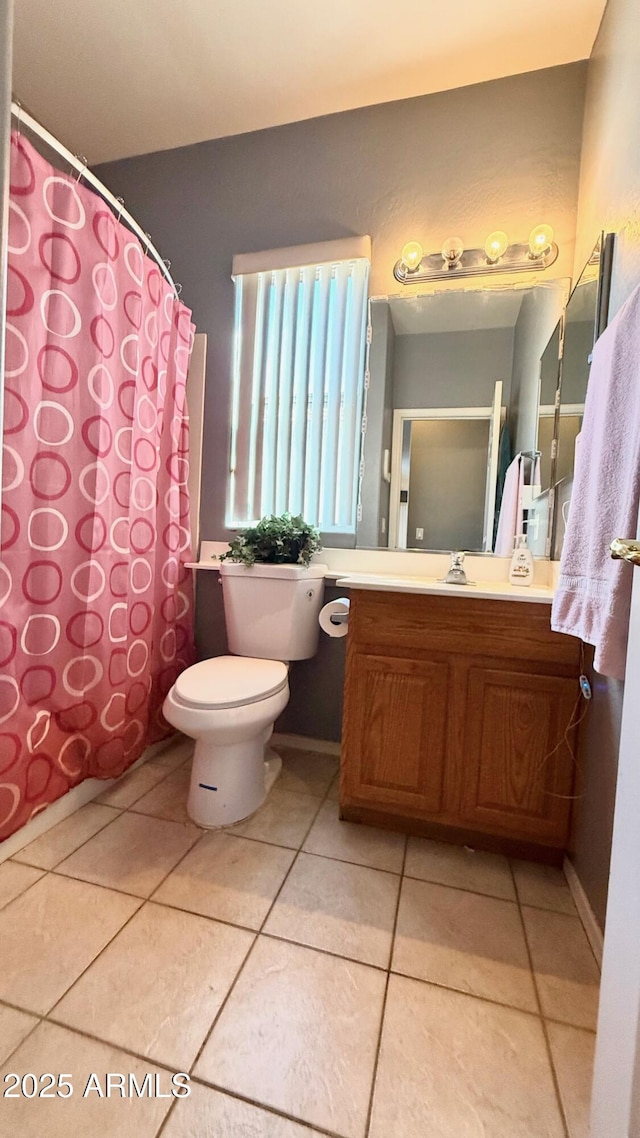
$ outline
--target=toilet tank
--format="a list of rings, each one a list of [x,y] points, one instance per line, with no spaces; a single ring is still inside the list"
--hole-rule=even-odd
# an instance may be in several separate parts
[[[227,561],[220,566],[229,652],[242,656],[289,661],[309,658],[316,654],[319,634],[318,616],[323,603],[325,565],[302,566],[258,564],[250,567]]]

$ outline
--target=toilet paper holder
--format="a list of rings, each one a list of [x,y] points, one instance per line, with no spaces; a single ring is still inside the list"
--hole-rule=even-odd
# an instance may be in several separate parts
[[[321,610],[318,618],[321,629],[331,638],[339,638],[344,637],[348,634],[350,601],[347,597],[341,597],[327,603]]]
[[[349,612],[342,612],[340,613],[331,613],[329,619],[331,624],[335,625],[339,625],[346,624],[349,618]]]

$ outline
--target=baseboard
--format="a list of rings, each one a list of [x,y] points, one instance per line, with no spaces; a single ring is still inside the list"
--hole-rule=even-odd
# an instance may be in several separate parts
[[[18,831],[0,843],[0,863],[11,857],[33,841],[68,817],[116,783],[119,779],[107,779],[89,778],[80,783],[35,816]],[[149,746],[140,758],[123,772],[126,774],[142,765],[173,743],[175,735]]]
[[[331,754],[340,756],[340,743],[326,740],[320,740],[296,734],[274,733],[271,740],[276,747],[279,744],[297,749]]]
[[[573,864],[569,858],[565,857],[563,867],[566,879],[580,918],[593,952],[600,968],[602,967],[604,935],[596,918],[586,893]]]

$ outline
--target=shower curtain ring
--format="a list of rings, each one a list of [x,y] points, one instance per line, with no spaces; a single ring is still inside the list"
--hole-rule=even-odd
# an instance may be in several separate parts
[[[145,232],[146,241],[145,254],[146,255],[148,255],[149,249],[149,247],[151,243],[151,235],[149,232]]]
[[[169,271],[171,267],[171,260],[167,258],[163,258],[163,262],[166,267]]]
[[[116,199],[120,206],[120,208],[117,217],[117,222],[120,222],[123,210],[125,206],[125,201],[123,197],[119,197]]]
[[[15,116],[16,118],[16,131],[19,138],[21,135],[21,125],[22,105],[19,100],[14,100],[17,111]]]
[[[86,157],[82,155],[75,155],[77,160],[82,163],[82,167],[79,172],[75,180],[76,186],[80,181],[88,165],[88,161]]]
[[[181,295],[183,287],[181,283],[176,283],[175,288],[177,298]]]

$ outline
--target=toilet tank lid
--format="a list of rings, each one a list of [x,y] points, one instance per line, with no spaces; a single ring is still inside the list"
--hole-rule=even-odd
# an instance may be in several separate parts
[[[252,577],[289,579],[305,579],[309,580],[325,578],[327,566],[323,564],[312,564],[307,567],[295,564],[270,564],[260,563],[249,567],[239,562],[224,561],[220,565],[220,573],[224,576],[240,576],[244,575]]]
[[[265,699],[281,690],[287,684],[288,668],[282,661],[232,656],[220,656],[197,663],[181,673],[176,682],[176,691],[180,700],[190,706],[208,708],[231,708]]]

